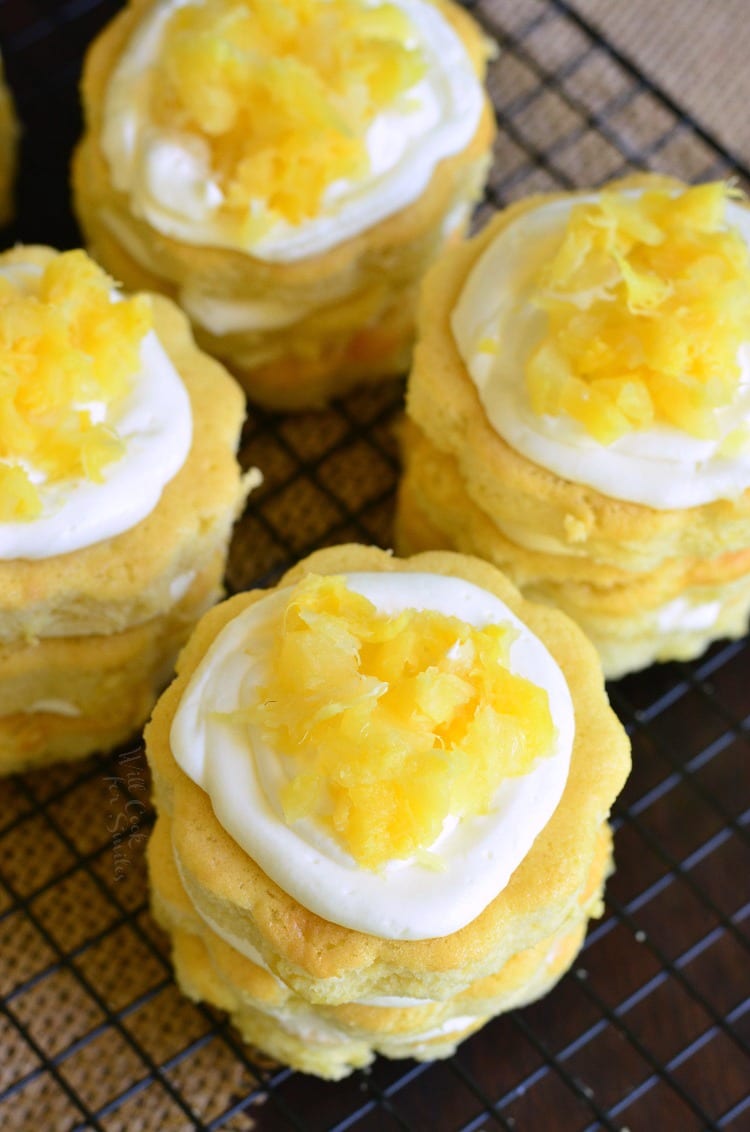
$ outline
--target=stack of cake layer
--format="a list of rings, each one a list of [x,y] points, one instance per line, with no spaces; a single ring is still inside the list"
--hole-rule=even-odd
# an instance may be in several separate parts
[[[604,879],[611,870],[611,835],[606,825],[601,831],[587,883],[561,928],[528,946],[523,945],[492,971],[474,976],[464,970],[430,971],[426,978],[383,972],[378,981],[381,986],[402,988],[401,993],[383,993],[351,998],[351,972],[313,977],[310,970],[291,971],[288,952],[275,951],[252,930],[252,938],[265,945],[264,952],[225,926],[233,920],[231,909],[214,907],[215,897],[201,888],[173,848],[171,820],[164,812],[157,822],[148,848],[153,912],[158,923],[171,936],[176,979],[186,995],[196,1001],[205,1001],[227,1011],[244,1040],[280,1061],[307,1072],[335,1080],[371,1062],[376,1052],[388,1057],[427,1060],[451,1056],[460,1042],[496,1015],[523,1006],[544,995],[571,966],[581,947],[589,918],[601,915]],[[272,972],[284,968],[289,983]],[[479,971],[495,966],[483,959]],[[185,890],[186,883],[195,895],[194,901]],[[219,932],[208,925],[220,921]]]
[[[91,514],[75,511],[60,523],[51,511],[60,545],[36,537],[35,530],[46,516],[3,526],[5,556],[0,561],[0,773],[16,772],[61,759],[71,759],[124,742],[142,725],[172,671],[176,655],[198,617],[221,595],[225,558],[232,524],[255,479],[241,476],[235,454],[244,408],[241,392],[222,367],[196,349],[185,318],[167,299],[153,298],[154,331],[162,348],[184,390],[187,419],[186,455],[148,514],[132,525],[107,538],[122,503],[138,505],[139,492],[153,500],[152,482],[141,483],[136,476],[126,481],[125,495],[112,501],[107,482],[91,484],[90,495],[101,491],[111,507],[102,509],[107,523],[95,530],[99,537],[75,541],[76,524],[90,523]],[[51,249],[19,248],[2,256],[2,271],[40,272],[57,257]],[[159,437],[156,421],[142,412],[141,435]],[[158,476],[159,451],[145,475],[150,482]],[[26,539],[17,555],[11,552],[16,538]],[[190,415],[201,425],[191,432]],[[148,375],[163,384],[164,373]]]
[[[722,434],[712,443],[716,456],[693,459],[694,438],[674,427],[647,435],[646,457],[630,457],[622,443],[598,445],[578,428],[572,439],[557,431],[559,419],[534,417],[524,392],[523,352],[514,353],[528,330],[516,330],[507,314],[497,343],[480,343],[470,359],[458,343],[457,312],[472,278],[499,261],[501,247],[510,257],[506,275],[489,284],[488,309],[511,310],[526,297],[523,317],[532,325],[534,302],[524,275],[539,259],[539,247],[549,248],[536,233],[557,208],[593,199],[590,193],[564,197],[533,197],[498,215],[476,239],[448,253],[427,279],[422,298],[420,335],[408,388],[408,418],[402,435],[405,472],[400,491],[396,544],[402,554],[440,547],[478,555],[502,568],[529,598],[558,607],[575,619],[598,648],[607,677],[616,677],[657,660],[693,658],[714,639],[744,635],[750,610],[750,496],[746,455],[730,466],[731,451],[721,448]],[[506,376],[503,397],[520,409],[488,408],[491,377],[484,384],[469,371],[485,348]],[[658,177],[629,182],[624,195],[657,189],[676,194],[685,187]],[[744,429],[747,383],[739,381],[732,422]],[[516,413],[513,437],[532,437],[534,458],[510,440],[509,413]],[[581,470],[595,448],[596,476],[607,476],[594,485]],[[566,473],[552,466],[565,445]],[[711,475],[725,477],[712,492]],[[733,221],[746,211],[732,205]]]
[[[559,613],[523,602],[511,585],[490,565],[451,554],[426,554],[404,562],[371,548],[339,547],[315,554],[281,580],[277,593],[310,574],[355,576],[358,570],[390,574],[396,582],[415,571],[426,586],[426,574],[464,580],[505,602],[546,646],[562,671],[573,701],[576,727],[570,766],[559,805],[501,891],[464,926],[425,938],[423,933],[397,938],[344,925],[357,916],[342,889],[332,919],[311,910],[268,875],[216,817],[216,768],[208,773],[205,790],[175,761],[175,718],[188,700],[217,719],[225,711],[208,690],[227,632],[266,595],[258,592],[236,596],[205,615],[179,661],[177,679],[162,697],[145,735],[159,818],[148,850],[154,915],[171,937],[177,981],[188,996],[226,1009],[245,1040],[279,1060],[322,1077],[339,1078],[380,1054],[427,1060],[451,1055],[457,1044],[494,1015],[539,998],[567,971],[581,946],[589,917],[600,915],[603,884],[612,867],[608,810],[628,771],[628,742],[606,701],[596,654],[573,624]],[[479,868],[491,876],[504,866],[489,854]],[[392,912],[400,898],[384,879],[385,900]],[[439,863],[423,874],[440,892]],[[315,864],[302,858],[299,870],[312,869],[306,882],[315,884]],[[257,661],[257,647],[250,637],[241,651]],[[455,905],[445,896],[445,921],[456,914]],[[250,828],[255,822],[253,806],[245,817]],[[190,749],[195,756],[202,743],[196,738]],[[351,884],[366,874],[353,869]],[[258,757],[248,748],[243,763]],[[230,791],[239,798],[239,778]],[[532,810],[542,805],[538,792]]]
[[[255,401],[289,410],[318,405],[358,384],[405,372],[410,359],[418,283],[445,243],[462,235],[487,174],[494,131],[493,111],[480,86],[490,45],[472,19],[449,0],[363,4],[358,0],[339,0],[332,13],[301,2],[272,10],[245,0],[188,5],[132,0],[96,40],[87,56],[82,91],[88,126],[72,167],[75,205],[86,240],[98,260],[129,288],[161,291],[177,301],[191,317],[200,344],[228,364]],[[195,106],[193,76],[182,86],[179,51],[188,50],[223,112],[213,122],[208,103]],[[223,72],[211,62],[243,57],[249,92],[237,93],[231,65]],[[336,156],[356,144],[363,149],[357,161],[337,171]],[[268,183],[239,186],[242,176],[269,170]],[[361,123],[362,103],[374,103]]]

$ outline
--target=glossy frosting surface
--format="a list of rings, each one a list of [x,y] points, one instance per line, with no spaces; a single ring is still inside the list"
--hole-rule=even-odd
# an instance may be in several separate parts
[[[305,818],[287,826],[278,796],[288,774],[282,752],[269,750],[258,733],[228,720],[264,681],[264,662],[289,596],[286,590],[270,594],[239,614],[216,638],[186,687],[171,729],[171,748],[180,767],[209,794],[219,822],[275,882],[305,907],[336,924],[389,939],[419,939],[450,934],[472,921],[503,888],[555,810],[566,783],[574,732],[573,708],[563,675],[543,645],[494,595],[458,578],[412,573],[368,573],[347,575],[348,588],[364,595],[381,611],[393,615],[406,608],[432,609],[458,616],[475,626],[509,622],[519,633],[510,650],[511,669],[546,689],[556,733],[552,755],[536,763],[528,775],[503,781],[487,814],[467,820],[447,820],[432,850],[440,856],[441,868],[417,859],[391,862],[378,872],[363,870],[315,821]]]
[[[317,255],[372,226],[413,202],[423,193],[439,161],[465,147],[477,129],[483,105],[483,91],[460,39],[438,9],[423,0],[395,0],[395,6],[407,16],[425,60],[424,75],[407,91],[377,114],[366,132],[365,143],[369,169],[360,176],[336,180],[327,187],[318,215],[298,223],[280,222],[259,237],[228,221],[223,211],[225,193],[213,174],[200,138],[153,122],[149,113],[149,71],[158,56],[169,20],[179,9],[196,4],[196,0],[169,0],[152,8],[127,45],[109,82],[101,141],[115,187],[128,195],[133,211],[162,233],[190,244],[238,249],[264,260],[286,262]]]
[[[663,424],[625,434],[607,446],[597,441],[571,416],[536,415],[531,406],[524,377],[526,362],[545,331],[545,313],[533,305],[532,283],[541,266],[555,255],[572,205],[582,198],[550,201],[521,214],[498,234],[473,267],[451,316],[453,335],[491,425],[508,444],[530,460],[568,480],[592,487],[606,496],[663,510],[687,508],[742,494],[750,485],[750,445],[727,456],[726,439],[750,423],[750,338],[739,350],[740,380],[732,403],[715,411],[716,435],[708,440],[692,436],[681,429]],[[727,221],[750,246],[750,210],[729,202],[726,213]],[[499,343],[496,352],[486,350],[487,340]]]

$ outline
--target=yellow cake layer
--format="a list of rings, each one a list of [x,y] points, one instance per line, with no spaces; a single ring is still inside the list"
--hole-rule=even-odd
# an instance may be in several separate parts
[[[20,561],[0,560],[0,642],[7,644],[44,638],[120,632],[168,610],[196,575],[209,568],[218,552],[225,553],[232,525],[251,487],[251,481],[242,481],[235,454],[244,413],[244,400],[240,390],[223,368],[196,347],[185,317],[167,299],[152,297],[155,331],[188,391],[195,425],[189,457],[174,478],[167,484],[154,511],[129,531],[62,556]],[[50,248],[20,247],[3,254],[5,264],[30,263],[43,267],[56,255]]]
[[[222,931],[251,945],[284,983],[308,1002],[335,1005],[372,995],[416,993],[426,998],[451,996],[501,968],[513,954],[557,932],[579,910],[601,829],[612,801],[625,778],[629,762],[627,739],[607,704],[596,654],[573,624],[557,612],[523,602],[514,588],[490,565],[458,555],[435,553],[401,561],[373,548],[345,546],[317,552],[282,579],[280,585],[290,585],[312,572],[327,575],[363,571],[410,570],[460,576],[498,596],[541,638],[561,666],[573,696],[577,730],[570,775],[560,806],[501,894],[466,928],[442,938],[419,941],[384,940],[329,923],[305,909],[274,884],[219,825],[207,795],[178,768],[169,748],[169,729],[187,681],[219,632],[234,616],[264,595],[262,591],[239,595],[210,612],[203,620],[181,658],[178,679],[164,695],[147,731],[147,752],[153,772],[157,808],[171,820],[173,853],[192,905]]]
[[[393,1058],[413,1057],[422,1061],[451,1055],[460,1041],[494,1015],[526,1004],[548,992],[574,960],[584,938],[588,916],[600,914],[602,884],[611,867],[611,836],[606,826],[601,829],[586,885],[580,896],[579,912],[554,935],[511,957],[500,970],[474,983],[456,996],[419,1005],[375,1005],[352,1003],[324,1006],[307,1003],[262,967],[220,938],[194,909],[182,885],[173,855],[170,822],[163,813],[157,822],[148,846],[152,904],[156,919],[170,936],[177,981],[191,999],[206,1001],[225,1010],[245,1040],[275,1058],[309,1073],[336,1079],[370,1062],[377,1052]]]
[[[439,162],[424,193],[412,204],[326,252],[289,263],[265,262],[241,251],[192,245],[167,237],[133,214],[126,196],[115,191],[100,144],[102,111],[110,78],[125,46],[156,0],[132,0],[95,41],[86,58],[82,90],[87,126],[73,163],[74,204],[86,241],[96,259],[131,290],[158,290],[180,303],[187,291],[204,293],[219,302],[272,304],[291,313],[281,326],[251,327],[219,334],[194,319],[194,331],[203,348],[225,361],[255,401],[285,410],[318,406],[358,385],[406,372],[413,342],[416,304],[420,279],[447,241],[456,239],[464,231],[471,205],[479,198],[489,165],[495,127],[489,99],[474,137],[464,150]],[[436,5],[461,38],[478,76],[484,76],[488,43],[469,15],[449,0],[436,0]]]

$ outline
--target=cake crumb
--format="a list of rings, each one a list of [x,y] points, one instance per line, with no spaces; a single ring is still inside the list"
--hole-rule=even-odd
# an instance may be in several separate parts
[[[564,518],[564,528],[567,541],[572,544],[585,542],[588,534],[588,524],[582,519],[570,514],[566,514]]]

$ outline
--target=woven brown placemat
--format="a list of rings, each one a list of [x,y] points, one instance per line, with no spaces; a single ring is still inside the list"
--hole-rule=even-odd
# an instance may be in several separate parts
[[[648,76],[703,128],[707,130],[742,161],[750,162],[750,66],[750,9],[744,0],[596,0],[570,0],[570,7],[588,20],[643,74]]]

